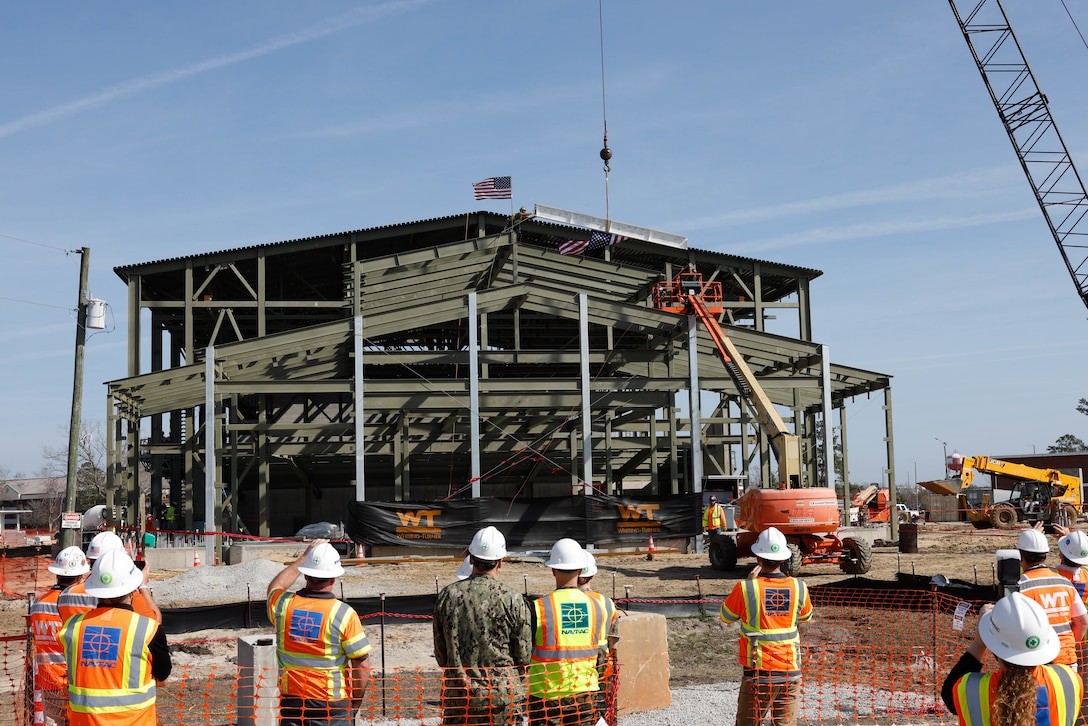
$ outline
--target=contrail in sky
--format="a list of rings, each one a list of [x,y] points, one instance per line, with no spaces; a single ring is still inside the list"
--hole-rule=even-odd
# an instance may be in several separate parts
[[[332,19],[322,21],[303,30],[275,38],[250,49],[139,78],[116,85],[94,94],[42,111],[0,125],[0,138],[57,121],[145,91],[153,90],[197,75],[275,52],[279,50],[325,37],[361,24],[413,9],[433,0],[397,0],[368,8],[359,8]]]

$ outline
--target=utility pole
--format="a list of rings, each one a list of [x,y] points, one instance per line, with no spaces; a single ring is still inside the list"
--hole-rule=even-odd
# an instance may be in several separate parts
[[[84,246],[80,251],[81,259],[75,350],[72,403],[71,408],[65,504],[64,512],[76,512],[79,441],[81,425],[81,410],[84,370],[84,353],[86,336],[89,263],[90,249]],[[62,547],[81,545],[81,529],[62,528]]]

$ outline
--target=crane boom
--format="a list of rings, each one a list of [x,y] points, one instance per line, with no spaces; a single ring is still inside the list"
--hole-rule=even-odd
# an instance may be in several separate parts
[[[1040,90],[999,0],[949,0],[962,32],[1057,245],[1082,301],[1088,308],[1088,193],[1049,110],[1047,98]],[[974,5],[968,14],[961,14],[958,5]]]

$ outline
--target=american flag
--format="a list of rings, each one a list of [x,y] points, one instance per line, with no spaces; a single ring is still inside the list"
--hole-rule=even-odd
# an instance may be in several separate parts
[[[510,176],[503,176],[501,177],[492,177],[473,184],[474,194],[476,200],[487,199],[512,199],[512,185]]]
[[[628,238],[624,236],[600,231],[591,231],[590,235],[588,240],[569,240],[559,243],[559,253],[566,255],[578,255],[582,253],[616,245]]]

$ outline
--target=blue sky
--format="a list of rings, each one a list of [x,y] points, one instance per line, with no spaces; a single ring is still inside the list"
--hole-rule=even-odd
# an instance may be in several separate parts
[[[411,0],[357,4],[260,1],[170,4],[10,3],[0,15],[0,180],[0,392],[3,402],[0,466],[32,476],[40,467],[43,446],[62,446],[70,404],[79,258],[62,249],[91,247],[90,292],[110,302],[110,330],[87,339],[84,419],[105,420],[105,381],[126,376],[125,293],[113,266],[490,208],[508,212],[508,202],[474,202],[469,183],[494,175],[512,175],[515,205],[543,204],[605,216],[598,4],[590,0],[493,1]],[[829,345],[835,362],[892,374],[897,481],[942,477],[942,444],[970,455],[1030,454],[1068,432],[1088,439],[1088,419],[1074,410],[1087,391],[1081,362],[1088,350],[1084,310],[945,0],[764,3],[606,0],[604,41],[612,219],[689,236],[691,246],[820,269],[813,291],[814,338]],[[1007,11],[1076,162],[1088,173],[1087,51],[1058,0],[1007,0]],[[884,464],[882,396],[849,407],[851,480],[880,481]]]

